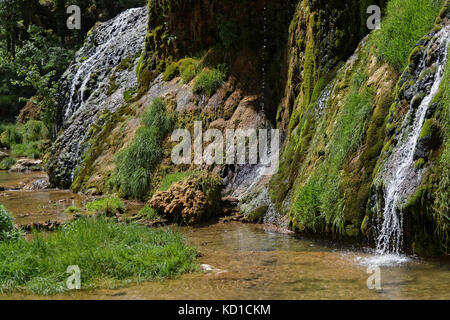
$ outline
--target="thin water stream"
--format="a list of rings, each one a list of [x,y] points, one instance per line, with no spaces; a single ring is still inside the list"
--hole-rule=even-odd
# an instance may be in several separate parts
[[[0,295],[0,299],[172,299],[450,299],[450,258],[422,259],[409,257],[399,260],[388,261],[380,266],[382,290],[368,290],[367,285],[367,268],[375,254],[373,250],[342,245],[334,243],[300,238],[292,234],[260,225],[229,223],[227,224],[214,224],[198,228],[186,227],[179,228],[190,244],[196,246],[201,254],[198,260],[199,264],[207,264],[213,267],[213,272],[198,272],[184,275],[176,279],[159,281],[127,286],[112,290],[108,289],[69,292],[61,295],[45,297],[20,293]],[[32,213],[42,211],[37,204],[42,200],[42,192],[27,192],[20,202],[16,200],[19,190],[15,194],[0,191],[1,201],[17,216],[17,212],[30,212],[32,218],[40,216]],[[52,190],[50,194],[66,193],[67,199],[75,200],[70,192]],[[3,174],[1,179],[7,179],[8,175]],[[21,175],[22,179],[30,179],[25,175]],[[11,176],[12,180],[20,178]]]

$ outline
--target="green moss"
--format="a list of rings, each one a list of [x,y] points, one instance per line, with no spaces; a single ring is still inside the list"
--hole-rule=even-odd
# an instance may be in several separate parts
[[[425,164],[425,160],[423,158],[419,158],[419,159],[415,161],[414,166],[415,169],[419,169],[423,168],[423,167]]]
[[[168,65],[163,75],[163,80],[165,81],[169,81],[179,74],[179,69],[178,64],[179,63],[173,62],[172,63]]]
[[[426,137],[431,137],[435,134],[438,129],[436,121],[433,119],[429,119],[425,121],[420,133],[419,138],[420,139]]]
[[[263,204],[248,214],[247,218],[250,222],[259,223],[263,223],[264,219],[265,214],[266,215],[268,208],[268,206],[264,204]]]

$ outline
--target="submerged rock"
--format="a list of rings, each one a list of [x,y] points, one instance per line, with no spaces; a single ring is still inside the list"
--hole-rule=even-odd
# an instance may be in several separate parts
[[[50,183],[48,177],[44,177],[46,178],[41,178],[34,181],[26,185],[22,190],[29,191],[44,190],[49,188],[50,187]]]

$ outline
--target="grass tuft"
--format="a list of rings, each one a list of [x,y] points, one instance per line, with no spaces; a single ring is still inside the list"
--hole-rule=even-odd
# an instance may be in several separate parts
[[[89,219],[83,218],[62,227],[53,234],[34,233],[31,240],[24,239],[14,242],[0,242],[0,291],[17,291],[22,290],[31,291],[37,294],[49,295],[67,291],[66,281],[69,276],[66,272],[68,267],[74,265],[79,267],[81,271],[81,289],[89,289],[103,287],[113,287],[131,282],[136,283],[163,278],[172,278],[183,273],[193,271],[195,266],[196,249],[185,245],[183,238],[178,232],[168,229],[151,230],[145,227],[134,224],[117,224],[104,218]]]

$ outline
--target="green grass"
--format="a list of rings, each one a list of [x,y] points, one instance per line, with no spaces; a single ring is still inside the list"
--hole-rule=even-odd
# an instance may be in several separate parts
[[[138,215],[150,221],[162,220],[160,219],[162,219],[154,209],[146,205],[141,209],[139,210]]]
[[[151,173],[163,158],[164,152],[162,145],[165,138],[172,128],[172,119],[166,115],[164,103],[159,99],[154,99],[142,117],[142,122],[143,126],[138,129],[135,137],[132,143],[119,153],[115,159],[117,167],[115,172],[110,182],[113,189],[118,190],[122,196],[144,200],[151,187]]]
[[[69,276],[66,272],[68,266],[74,265],[79,267],[81,271],[81,289],[87,289],[103,287],[114,287],[125,284],[164,278],[172,278],[183,273],[193,271],[195,266],[196,249],[185,245],[183,238],[178,232],[167,229],[152,230],[135,224],[117,224],[103,218],[92,219],[83,218],[62,227],[53,234],[34,233],[31,240],[23,240],[0,243],[0,291],[14,291],[25,290],[40,294],[47,295],[67,291],[66,282]]]
[[[195,79],[193,88],[194,92],[199,93],[206,93],[210,97],[215,93],[218,88],[222,85],[224,81],[226,76],[224,72],[218,68],[214,68],[210,69],[206,68],[199,73]]]
[[[383,57],[398,70],[401,71],[407,66],[408,58],[416,43],[425,35],[430,32],[441,8],[443,2],[440,0],[392,0],[387,3],[386,15],[381,25],[381,29],[377,31],[375,40],[378,44],[380,49],[379,53]]]
[[[64,212],[67,214],[72,214],[83,211],[79,208],[75,206],[68,206],[70,207],[66,208]]]
[[[120,199],[111,197],[105,198],[93,201],[86,204],[86,209],[88,213],[93,214],[104,214],[107,216],[112,216],[118,213],[125,213],[125,205]]]
[[[165,191],[169,190],[173,183],[178,182],[193,174],[195,172],[191,171],[187,171],[185,172],[180,172],[169,174],[163,177],[159,188],[161,191]]]
[[[368,120],[370,119],[374,94],[370,89],[366,89],[361,92],[359,90],[366,78],[364,74],[357,72],[353,77],[351,90],[345,101],[342,112],[338,116],[337,120],[326,154],[325,160],[316,167],[309,175],[309,179],[302,185],[295,188],[295,201],[293,201],[291,214],[297,227],[301,232],[306,230],[316,233],[322,233],[327,229],[332,230],[337,234],[342,234],[345,226],[343,214],[343,197],[341,188],[342,174],[342,168],[346,159],[360,146],[363,140]],[[319,124],[319,129],[324,126]]]

